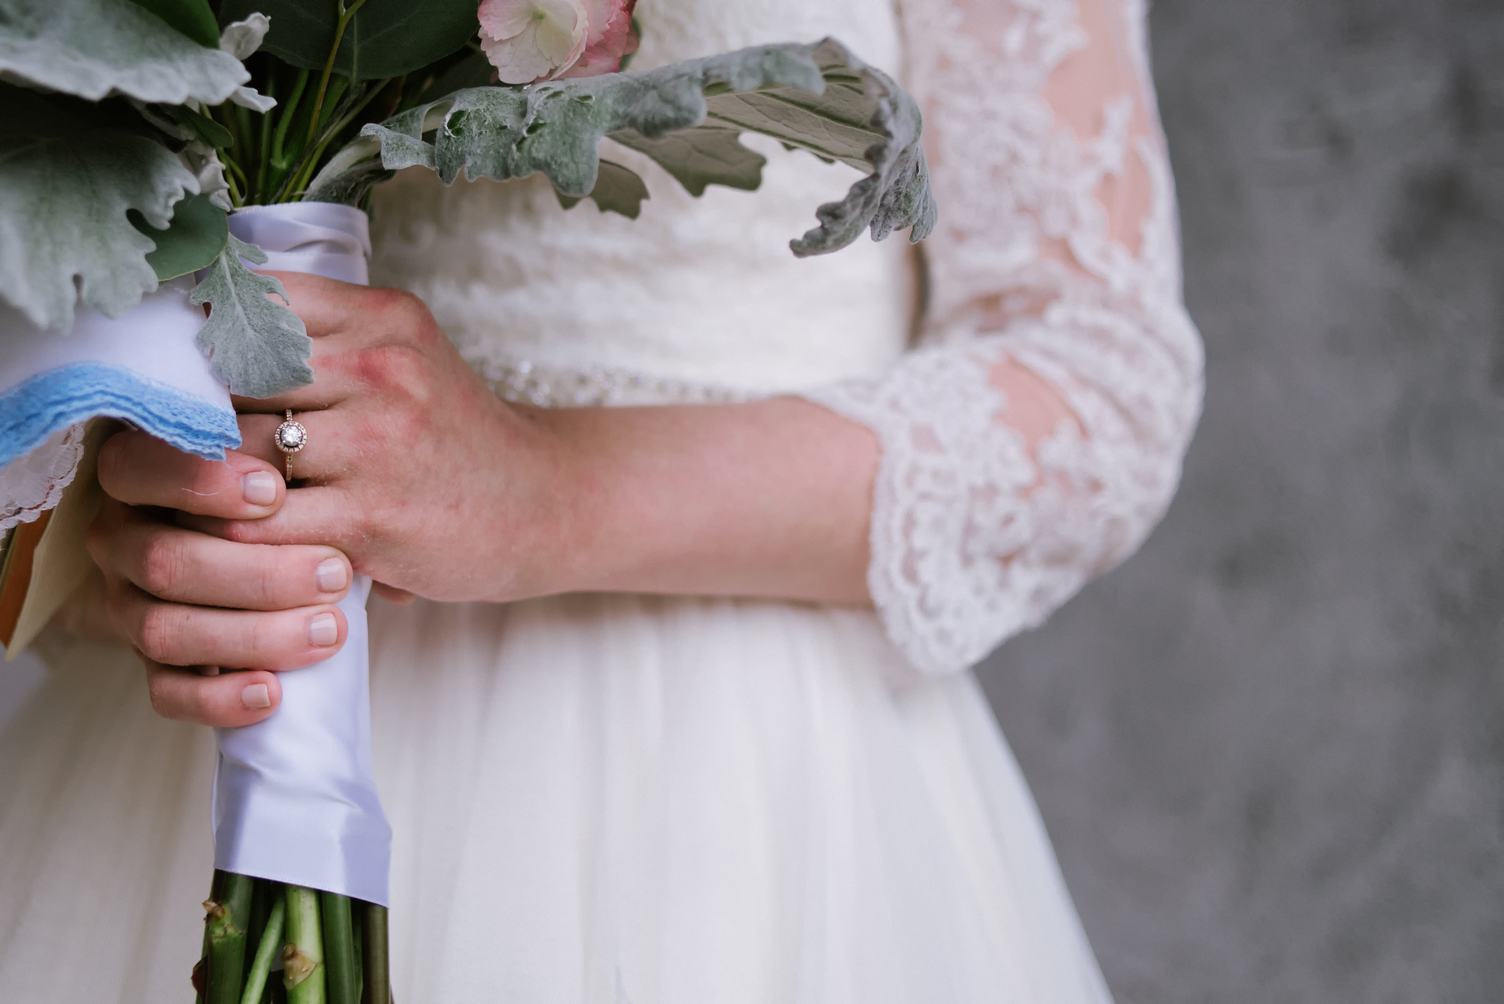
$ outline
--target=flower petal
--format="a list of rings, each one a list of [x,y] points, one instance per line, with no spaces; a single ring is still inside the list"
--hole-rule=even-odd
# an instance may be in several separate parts
[[[581,0],[485,0],[478,11],[481,27],[481,45],[488,59],[497,69],[501,83],[524,84],[556,75],[574,64],[585,50],[588,21]]]
[[[637,49],[639,39],[632,25],[632,14],[636,0],[589,0],[591,27],[585,50],[578,61],[562,76],[573,77],[586,77],[618,71],[624,57]]]

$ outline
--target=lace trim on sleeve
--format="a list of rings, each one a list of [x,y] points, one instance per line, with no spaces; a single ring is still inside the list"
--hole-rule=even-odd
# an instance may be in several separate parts
[[[1133,553],[1160,519],[1178,483],[1181,458],[1201,408],[1202,344],[1180,300],[1179,254],[1171,177],[1149,90],[1141,2],[1109,0],[901,0],[910,49],[909,83],[924,105],[942,217],[940,229],[925,249],[932,284],[923,342],[882,381],[832,386],[806,396],[875,430],[883,449],[873,509],[870,590],[890,636],[917,669],[937,674],[974,664],[1004,639],[1044,620],[1088,581]],[[1013,409],[1008,380],[1026,372],[1051,390],[1057,409],[1029,435]]]

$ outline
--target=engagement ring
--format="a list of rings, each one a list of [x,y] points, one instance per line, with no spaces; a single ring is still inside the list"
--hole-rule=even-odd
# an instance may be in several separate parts
[[[277,449],[284,454],[285,478],[289,485],[293,480],[293,455],[302,450],[307,443],[308,435],[305,426],[293,419],[292,409],[285,409],[285,420],[279,425],[274,434],[274,443]]]

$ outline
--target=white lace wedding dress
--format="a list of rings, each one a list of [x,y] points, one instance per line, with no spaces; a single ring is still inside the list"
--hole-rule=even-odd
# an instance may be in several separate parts
[[[512,604],[375,607],[373,684],[377,771],[395,833],[393,961],[398,1001],[654,1004],[779,1004],[1104,1001],[1108,996],[1024,782],[967,667],[1135,550],[1167,506],[1201,401],[1201,345],[1181,305],[1172,189],[1145,63],[1143,11],[1131,0],[875,0],[641,0],[642,65],[768,41],[837,35],[870,62],[894,68],[925,104],[942,224],[920,259],[899,239],[796,262],[784,244],[853,179],[850,170],[771,147],[763,190],[688,196],[647,166],[653,197],[637,222],[559,206],[545,183],[440,187],[428,177],[402,177],[380,193],[373,278],[420,292],[467,358],[506,395],[545,403],[691,402],[799,392],[877,430],[884,450],[872,517],[871,612],[762,601],[590,594]],[[154,718],[129,655],[70,642],[54,651],[51,677],[0,738],[0,1000],[56,1002],[184,1000],[209,870],[210,735]]]

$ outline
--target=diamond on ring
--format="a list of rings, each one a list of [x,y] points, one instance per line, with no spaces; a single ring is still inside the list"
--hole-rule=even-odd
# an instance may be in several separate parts
[[[307,445],[308,434],[305,426],[293,419],[291,409],[286,409],[284,420],[274,432],[274,445],[284,455],[285,469],[285,477],[288,482],[293,481],[292,468],[292,455],[303,449]]]

